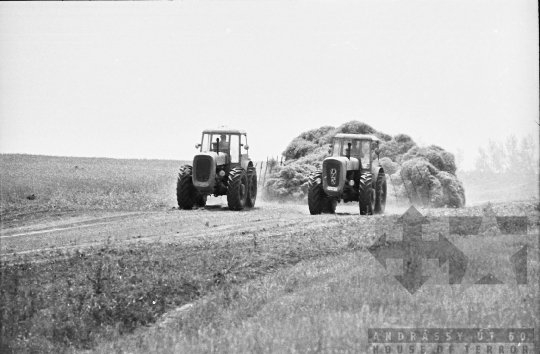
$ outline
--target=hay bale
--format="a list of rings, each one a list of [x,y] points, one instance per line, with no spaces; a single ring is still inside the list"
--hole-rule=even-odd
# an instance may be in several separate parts
[[[309,175],[317,170],[315,166],[304,163],[292,162],[285,165],[276,167],[265,183],[264,188],[266,198],[270,200],[302,200],[307,197],[308,187],[307,183]]]
[[[285,158],[289,160],[293,160],[298,159],[307,155],[312,152],[320,146],[307,140],[300,138],[295,138],[287,147],[283,153],[282,153]]]
[[[403,134],[398,134],[388,141],[385,141],[380,144],[380,156],[388,158],[395,162],[400,163],[402,162],[402,156],[406,153],[412,148],[416,147],[416,143],[412,139],[410,136]]]
[[[384,157],[380,159],[380,163],[386,173],[391,175],[395,173],[399,170],[400,166],[398,163],[393,162],[390,158],[386,157]]]
[[[463,185],[456,176],[446,171],[440,170],[423,157],[415,157],[404,162],[399,173],[409,191],[410,199],[414,202],[435,207],[463,207],[465,204],[465,198]]]
[[[465,195],[465,191],[462,182],[458,180],[456,176],[447,172],[441,171],[436,176],[441,183],[444,193],[443,199],[441,201],[437,206],[442,206],[453,207],[457,208],[465,206],[466,200]]]
[[[403,134],[399,134],[393,137],[389,135],[378,131],[363,122],[355,121],[350,121],[336,128],[325,126],[302,133],[289,144],[283,153],[286,160],[284,166],[278,166],[270,173],[264,188],[266,198],[282,200],[286,199],[299,201],[307,198],[307,181],[310,174],[320,168],[324,159],[329,156],[329,145],[332,139],[337,133],[368,134],[377,136],[380,140],[380,162],[387,174],[391,175],[393,187],[397,196],[414,203],[428,204],[434,207],[461,207],[465,205],[465,198],[463,185],[455,175],[456,168],[454,156],[440,147],[433,145],[426,147],[418,147],[410,136]]]
[[[402,162],[413,159],[417,158],[421,158],[426,160],[438,169],[442,171],[448,172],[455,175],[456,170],[455,159],[453,154],[435,145],[432,145],[428,147],[414,147],[405,153],[402,158]]]
[[[326,136],[331,131],[335,130],[335,128],[331,126],[323,126],[323,127],[315,129],[310,130],[306,132],[300,134],[297,138],[303,139],[319,145],[327,144],[325,143],[327,142],[322,141],[322,137]]]

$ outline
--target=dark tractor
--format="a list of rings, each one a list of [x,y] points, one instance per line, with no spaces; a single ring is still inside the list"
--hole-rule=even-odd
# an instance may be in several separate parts
[[[246,132],[238,129],[219,128],[203,130],[201,142],[196,144],[196,148],[201,151],[193,158],[193,166],[185,165],[180,168],[177,184],[177,199],[179,208],[189,210],[195,206],[202,207],[206,205],[207,195],[221,196],[226,194],[229,210],[241,210],[245,207],[254,207],[257,194],[257,177],[255,168],[247,153],[248,148]],[[245,154],[241,154],[243,149],[247,150]]]
[[[358,201],[361,215],[368,215],[385,213],[387,187],[385,172],[379,162],[379,141],[375,136],[358,134],[337,134],[333,139],[331,150],[331,156],[325,159],[322,164],[322,169],[311,174],[308,181],[308,205],[311,214],[335,213],[336,204],[342,200],[345,202]]]

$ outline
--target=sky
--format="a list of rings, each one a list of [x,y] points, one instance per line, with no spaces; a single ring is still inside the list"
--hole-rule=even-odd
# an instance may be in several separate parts
[[[539,95],[538,12],[536,1],[417,1],[349,1],[99,2],[58,2],[0,3],[0,152],[71,156],[126,158],[192,159],[203,129],[220,125],[247,130],[252,160],[280,155],[290,141],[304,131],[326,125],[338,126],[351,120],[359,120],[386,134],[406,133],[421,145],[436,144],[451,152],[464,151],[464,165],[472,166],[479,146],[486,146],[489,140],[504,141],[512,133],[520,139],[531,133],[538,145]]]

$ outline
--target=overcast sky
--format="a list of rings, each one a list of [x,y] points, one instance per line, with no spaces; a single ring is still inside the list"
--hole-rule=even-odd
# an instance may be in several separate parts
[[[252,159],[281,154],[289,141],[303,131],[325,125],[336,126],[356,118],[388,134],[406,133],[424,145],[435,144],[454,152],[461,146],[470,165],[479,147],[487,145],[489,139],[502,141],[512,133],[520,138],[530,133],[538,141],[538,14],[536,1],[408,1],[256,2],[88,2],[0,3],[0,152],[93,157],[191,159],[196,152],[194,146],[204,128],[225,125],[247,130]]]

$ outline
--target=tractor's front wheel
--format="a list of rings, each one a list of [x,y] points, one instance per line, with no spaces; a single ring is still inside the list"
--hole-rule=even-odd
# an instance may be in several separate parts
[[[177,185],[177,200],[179,208],[180,209],[188,210],[192,209],[195,203],[198,193],[197,189],[193,186],[192,177],[192,167],[189,165],[185,165],[180,168],[178,176]]]
[[[375,208],[375,190],[373,187],[373,177],[371,173],[364,173],[360,176],[359,187],[359,194],[360,198],[359,203],[360,215],[373,215]]]
[[[310,175],[308,179],[308,204],[309,210],[311,215],[317,215],[323,213],[327,213],[334,214],[337,202],[333,200],[329,199],[324,191],[322,183],[322,172],[319,170]]]
[[[375,208],[374,210],[375,214],[383,214],[385,210],[386,203],[387,189],[387,185],[386,176],[383,172],[383,174],[379,174],[378,177],[376,188],[375,204]]]
[[[255,168],[250,167],[248,170],[247,178],[248,182],[248,193],[246,202],[247,206],[253,208],[255,205],[257,194],[257,176]]]
[[[246,171],[240,167],[236,167],[230,171],[228,179],[227,198],[228,206],[230,210],[240,210],[244,209],[247,200],[248,192],[248,181]]]

